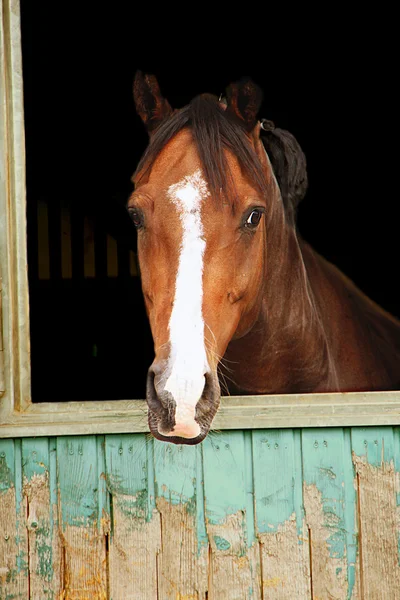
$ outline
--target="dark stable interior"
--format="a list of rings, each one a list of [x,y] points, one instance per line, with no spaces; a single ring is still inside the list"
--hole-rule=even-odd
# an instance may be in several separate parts
[[[174,46],[171,31],[156,43],[147,23],[137,13],[137,6],[123,3],[114,8],[90,10],[82,5],[78,9],[62,3],[37,3],[21,0],[27,170],[27,221],[33,402],[145,398],[146,372],[153,358],[153,346],[137,275],[132,275],[131,253],[136,247],[135,232],[124,207],[132,188],[130,177],[147,143],[147,134],[135,112],[132,97],[132,82],[137,69],[157,75],[162,91],[174,107],[184,106],[194,95],[208,91],[219,96],[230,82],[249,75],[265,90],[261,115],[295,134],[307,156],[310,188],[298,212],[298,230],[318,251],[344,271],[369,296],[394,315],[400,317],[400,289],[396,283],[398,235],[394,155],[390,149],[394,118],[389,59],[364,50],[364,41],[336,30],[324,45],[294,50],[289,61],[282,50],[275,52],[264,42],[258,51],[241,45],[236,56],[228,50],[229,40],[218,38],[207,54],[192,51],[201,41],[194,30],[186,41]],[[70,277],[63,277],[60,215],[65,204],[69,206],[71,240]],[[41,278],[40,251],[39,203],[47,205],[48,277]],[[84,239],[87,222],[93,234],[94,262],[90,278],[85,272]],[[117,270],[110,276],[107,260],[108,241],[113,239]],[[340,45],[329,44],[340,37]]]

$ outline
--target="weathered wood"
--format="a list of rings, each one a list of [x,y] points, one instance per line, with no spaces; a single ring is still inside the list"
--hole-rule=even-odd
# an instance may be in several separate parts
[[[214,433],[199,447],[182,447],[156,442],[142,434],[48,439],[0,440],[0,598],[76,600],[135,599],[191,600],[280,599],[399,599],[399,570],[400,430],[388,428],[346,429],[323,429]]]
[[[61,273],[63,279],[72,279],[72,252],[71,229],[71,220],[69,203],[68,205],[65,201],[61,204],[60,219],[61,241]]]
[[[95,251],[94,230],[92,222],[90,221],[88,217],[84,217],[84,241],[83,245],[84,275],[86,277],[95,277]]]
[[[257,532],[260,543],[262,566],[262,585],[264,597],[270,600],[284,600],[291,598],[306,600],[311,598],[309,538],[304,515],[302,488],[301,441],[299,431],[287,430],[279,431],[252,431],[253,446],[254,486]]]
[[[7,403],[11,409],[25,407],[25,400],[30,398],[29,326],[29,313],[26,251],[25,158],[22,64],[20,37],[20,9],[18,0],[2,0],[0,27],[0,135],[2,139],[2,155],[3,171],[0,176],[0,269],[7,298],[3,305],[4,344],[7,355],[7,364],[11,365],[11,370],[6,373]]]
[[[97,440],[93,437],[78,436],[80,437],[61,437],[57,439],[57,460],[59,495],[59,506],[64,558],[64,578],[63,587],[65,600],[82,600],[88,598],[95,600],[107,600],[107,570],[106,537],[109,525],[102,520],[103,507],[100,500],[101,478],[102,469],[99,473]]]
[[[210,436],[203,442],[205,498],[207,531],[211,550],[209,569],[209,598],[214,600],[241,600],[261,598],[261,583],[260,554],[254,526],[254,507],[253,494],[247,492],[247,482],[251,475],[252,456],[251,451],[251,438],[240,431],[232,431]]]
[[[59,597],[62,591],[64,578],[62,559],[62,549],[57,510],[56,452],[55,439],[22,439],[23,491],[27,501],[27,518],[26,525],[28,534],[30,589],[30,597],[39,600],[54,600]]]
[[[362,598],[386,598],[396,600],[400,599],[400,577],[399,556],[400,548],[398,544],[400,527],[398,499],[399,485],[399,472],[395,470],[395,452],[396,444],[392,428],[370,428],[366,429],[353,429],[352,435],[353,461],[357,476],[358,510],[361,550],[360,557]]]
[[[208,544],[204,519],[204,502],[201,447],[177,446],[154,441],[154,456],[156,491],[156,504],[161,516],[161,546],[158,558],[158,597],[164,600],[205,600],[207,589],[207,574]]]
[[[160,517],[155,505],[153,458],[153,443],[149,440],[147,444],[144,434],[126,436],[106,435],[106,477],[108,489],[111,494],[112,518],[110,535],[108,568],[109,572],[109,596],[114,600],[152,600],[157,598],[157,558],[161,545],[161,530]]]
[[[3,336],[2,332],[3,328],[2,321],[2,288],[1,267],[0,270],[0,398],[5,390],[4,364],[4,355]]]
[[[38,256],[38,278],[41,280],[46,280],[50,279],[50,263],[49,240],[49,231],[48,208],[47,202],[43,199],[40,199],[37,204],[38,239],[38,246],[37,250]]]
[[[19,599],[24,600],[28,599],[28,543],[26,529],[26,503],[23,498],[21,482],[21,440],[0,440],[0,598]]]
[[[318,429],[302,431],[302,453],[304,488],[304,505],[307,525],[309,529],[311,556],[312,590],[314,598],[356,599],[360,597],[357,563],[358,536],[356,510],[356,500],[349,431],[341,429],[329,430],[329,436],[326,431]]]
[[[400,423],[400,392],[370,392],[372,393],[291,395],[285,396],[267,396],[225,397],[221,399],[221,406],[211,427],[218,430],[243,429],[267,429],[301,427],[323,427],[369,425],[391,425]],[[0,436],[5,437],[115,433],[136,433],[148,431],[146,403],[142,400],[129,400],[72,402],[27,404],[26,410],[15,412],[12,408],[12,396],[6,392],[3,401],[9,409],[4,411],[0,427]]]

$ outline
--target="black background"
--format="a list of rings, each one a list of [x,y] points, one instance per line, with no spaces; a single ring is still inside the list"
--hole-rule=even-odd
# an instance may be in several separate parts
[[[395,49],[390,25],[395,15],[368,12],[340,12],[326,4],[323,12],[314,9],[310,15],[296,15],[286,6],[283,15],[273,17],[266,5],[263,13],[251,7],[223,8],[222,19],[217,21],[211,9],[195,5],[184,9],[139,5],[124,3],[101,5],[62,3],[47,4],[22,0],[22,30],[27,151],[27,196],[40,192],[69,195],[102,208],[112,200],[122,207],[132,188],[130,178],[147,142],[147,135],[133,108],[132,83],[136,69],[156,74],[164,94],[175,108],[185,105],[195,94],[206,92],[220,94],[231,81],[250,75],[265,92],[260,115],[293,132],[304,150],[308,161],[309,191],[299,210],[298,224],[301,234],[322,254],[342,269],[360,288],[390,312],[400,317],[400,291],[397,283],[398,261],[398,136]],[[127,220],[124,232],[131,230]]]

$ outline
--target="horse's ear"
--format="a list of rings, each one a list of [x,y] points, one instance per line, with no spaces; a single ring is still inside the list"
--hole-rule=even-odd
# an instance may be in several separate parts
[[[226,91],[228,111],[239,119],[245,127],[248,132],[252,131],[257,122],[257,117],[262,101],[262,90],[249,78],[244,78],[238,82],[230,84]]]
[[[137,112],[143,121],[149,133],[153,133],[164,120],[172,114],[172,109],[168,101],[162,95],[155,75],[143,75],[142,71],[137,71],[135,75],[133,91],[135,105]]]

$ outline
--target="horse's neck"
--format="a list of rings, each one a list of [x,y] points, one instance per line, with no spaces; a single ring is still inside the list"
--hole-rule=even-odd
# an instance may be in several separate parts
[[[334,376],[325,333],[319,308],[314,295],[297,237],[293,228],[276,220],[274,232],[268,227],[268,245],[265,269],[265,286],[258,319],[250,332],[241,339],[233,341],[228,348],[226,356],[232,363],[233,370],[232,377],[236,385],[231,389],[249,393],[281,393],[308,392],[335,387]]]

